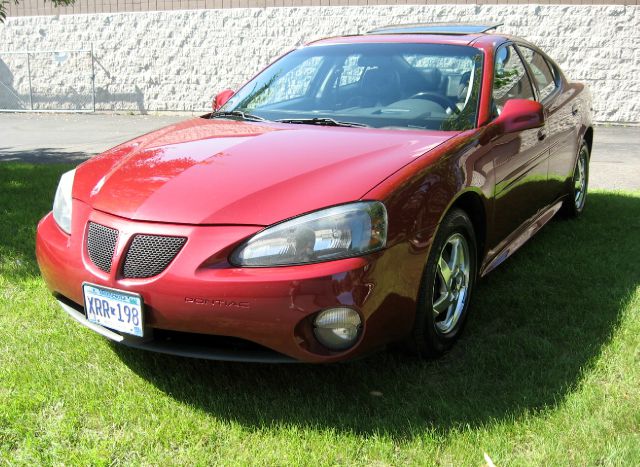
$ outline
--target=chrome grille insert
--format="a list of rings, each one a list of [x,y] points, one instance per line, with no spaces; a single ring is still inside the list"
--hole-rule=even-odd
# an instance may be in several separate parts
[[[118,238],[118,230],[107,227],[93,222],[89,222],[87,240],[87,251],[92,262],[100,269],[108,273],[111,272],[112,262]]]
[[[155,276],[163,272],[182,248],[186,242],[186,237],[181,237],[159,236],[153,235],[139,234],[134,236],[133,240],[126,254],[123,270],[123,276],[126,278],[146,278]]]

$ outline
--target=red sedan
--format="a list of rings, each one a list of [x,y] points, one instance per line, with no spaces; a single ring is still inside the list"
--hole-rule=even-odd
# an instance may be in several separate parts
[[[332,362],[361,356],[394,342],[408,342],[422,355],[437,356],[448,350],[462,333],[476,280],[501,264],[558,212],[578,216],[586,204],[589,159],[593,138],[590,91],[582,84],[568,81],[556,63],[535,46],[522,39],[490,32],[496,26],[435,24],[386,27],[365,34],[317,40],[284,55],[238,90],[219,93],[212,113],[147,134],[109,150],[62,176],[51,212],[38,225],[36,252],[42,275],[63,309],[80,323],[113,340],[129,346],[173,354],[226,360]]]

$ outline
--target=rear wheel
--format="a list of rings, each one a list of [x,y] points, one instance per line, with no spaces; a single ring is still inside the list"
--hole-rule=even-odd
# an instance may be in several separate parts
[[[583,141],[580,149],[574,170],[570,195],[564,200],[563,207],[564,214],[568,217],[577,217],[583,212],[586,201],[588,189],[589,167],[589,148],[586,142]]]
[[[464,211],[456,209],[449,213],[443,220],[435,237],[422,279],[414,329],[414,341],[416,348],[421,355],[435,357],[449,350],[458,338],[466,321],[471,295],[475,285],[477,261],[476,241],[472,223]]]

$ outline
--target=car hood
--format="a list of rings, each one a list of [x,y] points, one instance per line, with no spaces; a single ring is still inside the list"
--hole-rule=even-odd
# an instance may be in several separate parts
[[[268,225],[296,215],[333,205],[357,200],[390,175],[455,135],[451,132],[404,131],[355,128],[244,122],[198,118],[176,124],[148,134],[118,146],[82,164],[76,172],[73,195],[98,210],[134,220],[191,224],[227,224]]]

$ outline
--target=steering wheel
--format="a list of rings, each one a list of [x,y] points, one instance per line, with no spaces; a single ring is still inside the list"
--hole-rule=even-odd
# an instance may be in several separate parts
[[[421,99],[428,100],[434,102],[439,105],[445,109],[449,108],[456,114],[460,113],[455,101],[452,99],[437,93],[425,91],[419,92],[408,98],[411,99]]]

